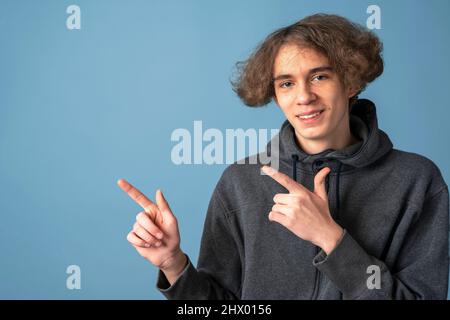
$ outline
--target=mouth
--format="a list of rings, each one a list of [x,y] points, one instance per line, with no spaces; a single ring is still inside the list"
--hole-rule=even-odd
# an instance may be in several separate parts
[[[322,118],[322,115],[325,110],[326,109],[323,109],[313,114],[307,115],[308,116],[303,116],[297,115],[296,118],[297,118],[303,123],[314,123],[318,121]]]

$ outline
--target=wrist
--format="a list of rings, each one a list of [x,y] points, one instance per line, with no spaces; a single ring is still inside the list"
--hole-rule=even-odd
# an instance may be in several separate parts
[[[188,261],[186,256],[180,249],[179,251],[166,261],[165,262],[163,266],[160,266],[161,271],[165,274],[167,279],[169,279],[169,283],[173,278],[173,280],[177,279],[186,266]]]
[[[320,246],[324,252],[328,255],[335,249],[341,239],[343,235],[344,231],[342,227],[335,223],[332,227],[327,234],[327,236],[322,242]]]

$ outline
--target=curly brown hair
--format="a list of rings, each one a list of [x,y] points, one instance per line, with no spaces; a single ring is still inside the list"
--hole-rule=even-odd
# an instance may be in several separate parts
[[[365,89],[366,85],[375,79],[383,73],[382,44],[376,35],[362,26],[352,22],[342,16],[327,14],[316,14],[307,17],[289,26],[279,29],[267,36],[265,40],[257,47],[246,61],[240,61],[236,63],[237,71],[237,78],[231,81],[233,89],[247,106],[256,107],[268,104],[275,95],[273,80],[273,68],[275,58],[280,48],[286,44],[295,44],[303,48],[312,48],[325,55],[345,86],[354,88],[357,93],[349,99],[349,106],[356,100],[358,95]]]

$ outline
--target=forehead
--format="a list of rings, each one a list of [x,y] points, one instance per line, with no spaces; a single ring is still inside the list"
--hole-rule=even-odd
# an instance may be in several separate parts
[[[329,65],[328,58],[317,50],[310,48],[304,48],[292,44],[290,45],[285,45],[280,48],[275,58],[274,62],[274,66],[273,70],[274,76],[281,74],[295,74],[300,73],[307,72],[311,69],[321,66]]]

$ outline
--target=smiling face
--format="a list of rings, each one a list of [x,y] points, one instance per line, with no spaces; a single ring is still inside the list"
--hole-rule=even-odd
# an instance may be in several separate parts
[[[352,135],[350,131],[348,106],[349,98],[355,93],[345,87],[337,73],[333,70],[326,56],[313,49],[299,47],[295,45],[284,45],[280,49],[275,59],[273,68],[274,80],[275,100],[295,130],[297,141],[302,149],[309,154],[318,153],[329,148],[338,150],[357,141]]]

